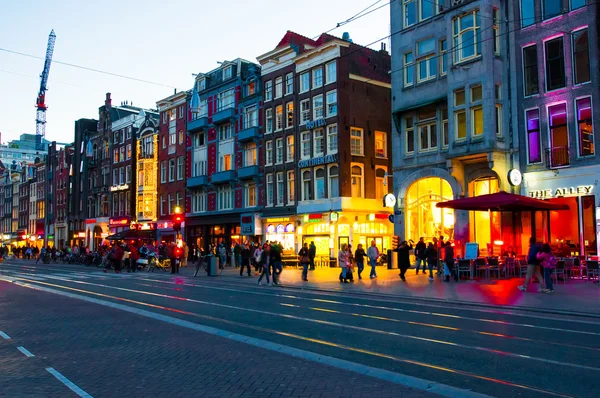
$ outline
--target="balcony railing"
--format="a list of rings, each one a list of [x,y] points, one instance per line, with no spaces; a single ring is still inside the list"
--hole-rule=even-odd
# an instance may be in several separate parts
[[[570,154],[568,146],[558,146],[547,149],[547,156],[549,164],[548,167],[551,168],[555,168],[566,167],[570,165]]]

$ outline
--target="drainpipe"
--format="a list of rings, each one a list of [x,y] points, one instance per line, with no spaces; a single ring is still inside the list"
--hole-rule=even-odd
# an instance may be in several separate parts
[[[509,146],[510,154],[509,169],[514,168],[514,153],[515,151],[513,141],[514,139],[512,103],[512,82],[511,78],[512,74],[511,63],[511,56],[510,37],[511,33],[509,25],[509,4],[506,3],[504,12],[505,20],[506,37],[505,38],[505,45],[507,57],[507,70],[508,92],[507,96],[509,117],[508,121],[509,131]],[[516,188],[513,186],[513,193]]]

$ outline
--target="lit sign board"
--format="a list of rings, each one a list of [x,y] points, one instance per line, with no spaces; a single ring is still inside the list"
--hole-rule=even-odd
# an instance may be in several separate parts
[[[130,189],[129,188],[129,184],[121,184],[123,185],[119,185],[111,186],[110,188],[110,192],[122,191]]]
[[[336,163],[338,160],[337,154],[332,154],[334,155],[327,155],[305,160],[302,160],[298,162],[298,167],[301,168],[312,167],[314,166],[327,164],[332,163]]]
[[[326,124],[326,123],[325,119],[321,118],[314,121],[309,121],[305,123],[305,128],[309,130],[320,127],[324,127]]]
[[[131,221],[129,217],[122,217],[118,218],[110,218],[109,221],[109,226],[114,227],[124,226],[128,226],[129,225]]]
[[[529,196],[533,198],[542,199],[556,198],[560,197],[589,195],[592,194],[593,185],[583,185],[585,186],[570,187],[551,189],[537,190],[529,191]]]

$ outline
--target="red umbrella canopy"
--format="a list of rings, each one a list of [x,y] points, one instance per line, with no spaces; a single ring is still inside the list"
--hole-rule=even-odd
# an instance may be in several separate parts
[[[440,208],[450,208],[458,210],[481,211],[514,211],[512,212],[526,211],[569,210],[569,206],[565,204],[552,203],[548,201],[541,200],[525,196],[513,194],[503,191],[497,193],[459,199],[437,203],[436,206]]]

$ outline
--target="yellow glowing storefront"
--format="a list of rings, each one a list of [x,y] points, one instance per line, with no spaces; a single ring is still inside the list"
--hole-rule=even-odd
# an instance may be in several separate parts
[[[299,250],[296,250],[296,217],[277,217],[275,218],[268,218],[264,219],[263,228],[265,232],[265,241],[270,243],[277,242],[283,246],[283,253],[289,255],[294,254]]]
[[[443,209],[435,207],[437,203],[454,199],[452,189],[448,181],[438,177],[429,177],[415,181],[408,189],[405,198],[406,228],[406,239],[412,239],[415,243],[419,241],[420,237],[424,237],[426,242],[431,241],[434,237],[438,238],[442,235],[446,241],[454,239],[454,211],[451,209]]]
[[[499,248],[494,249],[491,245],[495,242],[497,244],[502,242],[501,219],[502,215],[498,212],[472,211],[469,218],[470,224],[470,241],[479,243],[480,255],[490,255],[499,253]],[[470,192],[470,196],[473,197],[495,193],[499,192],[499,181],[497,177],[484,177],[476,180],[471,183]]]

